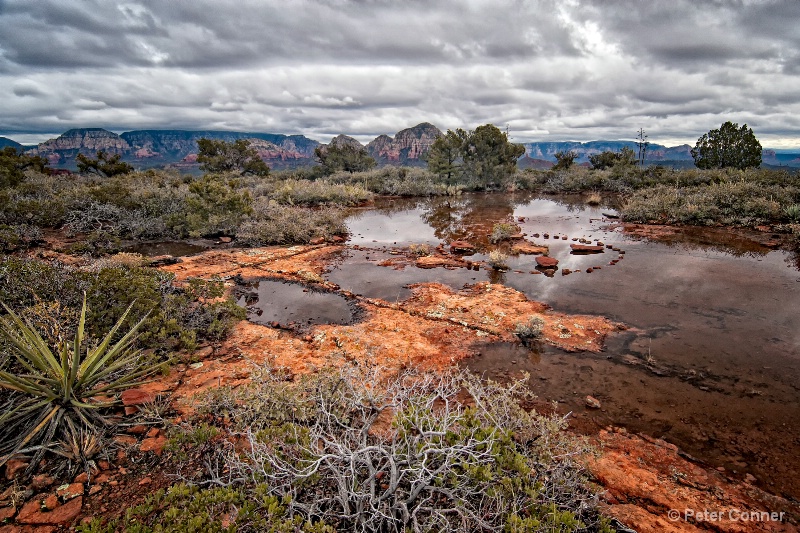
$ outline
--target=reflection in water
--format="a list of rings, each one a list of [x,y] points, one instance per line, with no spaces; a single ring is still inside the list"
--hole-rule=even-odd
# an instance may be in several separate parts
[[[512,220],[516,198],[512,195],[482,195],[471,194],[451,199],[441,199],[437,202],[433,202],[423,210],[422,220],[433,228],[435,236],[446,243],[455,240],[466,240],[478,246],[479,250],[485,251],[489,246],[488,237],[491,233],[494,224]],[[520,197],[518,202],[525,201]]]
[[[489,376],[495,377],[497,370],[502,368],[531,373],[536,372],[542,357],[541,351],[542,347],[536,344],[529,348],[518,343],[506,342],[495,342],[475,346],[476,356],[469,361],[469,368],[474,371]]]
[[[506,272],[502,270],[489,269],[488,272],[488,279],[490,283],[497,284],[505,284],[506,280]]]
[[[676,247],[688,251],[697,250],[716,251],[737,257],[748,257],[757,258],[766,256],[772,249],[744,235],[731,232],[725,229],[691,226],[684,227],[673,227],[665,228],[660,232],[654,231],[651,237],[661,243],[671,247]]]
[[[348,324],[353,321],[354,315],[347,300],[338,294],[314,291],[301,285],[272,280],[261,280],[252,288],[242,286],[237,288],[238,304],[248,310],[248,319],[254,323],[265,324],[277,323],[284,327],[288,325],[341,324]]]
[[[523,194],[471,194],[460,197],[386,201],[379,198],[376,210],[362,212],[348,220],[353,243],[374,247],[469,240],[480,249],[470,260],[485,261],[490,248],[487,237],[495,223],[513,219],[527,235],[542,234],[535,242],[549,245],[551,255],[574,274],[549,277],[529,274],[536,266],[533,256],[508,257],[509,271],[407,268],[398,272],[377,265],[376,255],[352,254],[329,273],[328,278],[357,293],[395,300],[409,296],[408,283],[439,281],[459,290],[464,284],[485,281],[507,285],[562,312],[608,316],[636,329],[610,338],[604,355],[545,353],[530,369],[542,378],[533,380],[536,395],[546,400],[561,400],[565,409],[583,413],[583,397],[589,394],[602,400],[604,420],[666,438],[692,454],[739,471],[747,471],[790,494],[800,496],[800,405],[800,280],[797,255],[771,250],[745,237],[733,235],[721,228],[675,228],[655,240],[626,234],[619,225],[602,217],[608,208],[585,206],[582,196],[541,198]],[[574,238],[602,241],[628,253],[621,255],[610,249],[596,255],[573,255],[569,246]],[[480,363],[508,370],[520,369],[523,358],[500,355]],[[784,475],[787,468],[798,475]]]

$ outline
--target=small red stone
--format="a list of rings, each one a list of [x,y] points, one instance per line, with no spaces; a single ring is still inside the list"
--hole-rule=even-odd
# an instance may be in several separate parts
[[[554,258],[547,256],[537,256],[535,259],[537,264],[541,267],[546,268],[555,268],[558,264],[558,260]]]
[[[129,389],[122,392],[120,396],[124,406],[135,406],[151,402],[155,399],[152,394],[146,391],[139,389]]]

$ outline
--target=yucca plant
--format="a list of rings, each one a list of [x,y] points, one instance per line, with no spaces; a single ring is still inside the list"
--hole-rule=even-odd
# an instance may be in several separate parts
[[[103,410],[117,403],[115,394],[124,389],[141,384],[141,379],[154,372],[159,365],[142,366],[139,362],[140,352],[134,345],[144,318],[114,342],[118,332],[131,310],[132,304],[97,346],[85,346],[86,297],[85,293],[75,338],[70,342],[62,342],[52,350],[30,322],[25,321],[3,303],[7,315],[0,323],[0,331],[7,340],[20,367],[19,373],[0,371],[0,388],[13,391],[0,416],[0,467],[14,454],[35,451],[38,459],[56,438],[67,438],[67,428],[81,428],[92,429],[107,425]]]

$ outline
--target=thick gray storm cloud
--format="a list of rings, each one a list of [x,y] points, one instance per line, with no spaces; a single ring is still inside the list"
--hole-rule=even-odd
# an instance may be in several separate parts
[[[31,140],[74,127],[102,127],[115,131],[149,128],[224,129],[304,134],[322,141],[343,132],[365,140],[428,120],[443,129],[493,123],[509,130],[514,141],[632,138],[641,126],[653,140],[669,144],[691,141],[726,120],[749,124],[766,147],[800,146],[800,1],[661,2],[617,1],[385,1],[381,0],[207,1],[0,0],[0,135]]]

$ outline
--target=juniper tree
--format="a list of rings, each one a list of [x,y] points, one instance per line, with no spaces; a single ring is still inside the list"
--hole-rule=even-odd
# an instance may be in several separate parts
[[[739,169],[743,169],[760,166],[762,159],[762,147],[752,131],[746,124],[739,128],[738,124],[727,121],[718,129],[713,129],[698,139],[695,148],[690,151],[697,167],[703,169],[726,168],[730,167]]]

